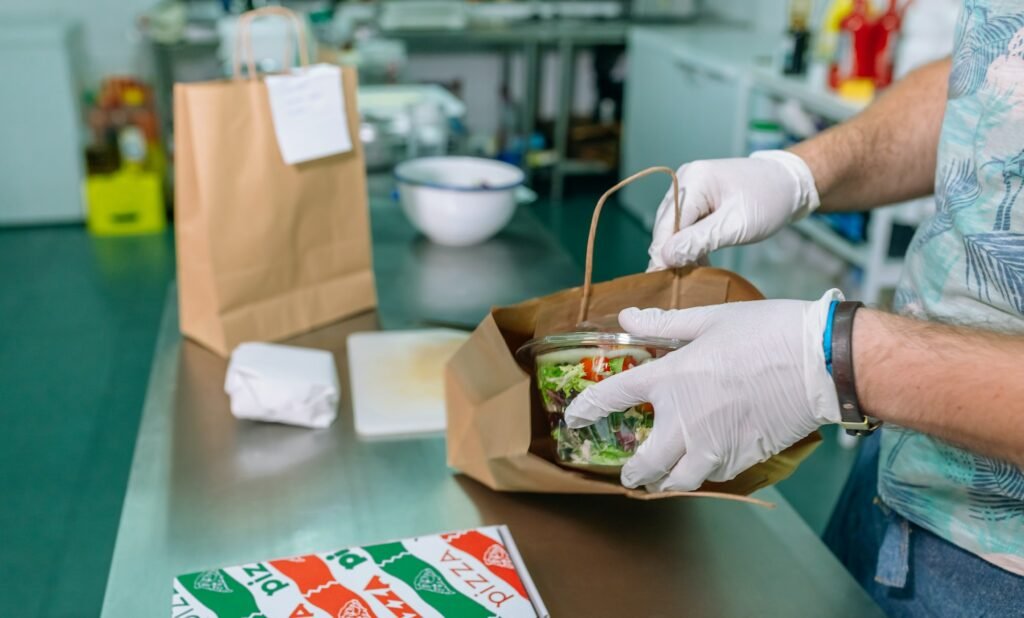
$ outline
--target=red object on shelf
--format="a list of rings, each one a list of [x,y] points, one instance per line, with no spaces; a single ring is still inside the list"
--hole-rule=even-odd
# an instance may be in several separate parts
[[[875,60],[874,75],[876,87],[883,87],[888,85],[892,82],[895,54],[902,22],[902,11],[897,7],[898,0],[890,0],[888,9],[875,23]]]
[[[867,0],[855,0],[850,13],[840,22],[839,35],[836,57],[830,69],[829,81],[832,88],[838,88],[841,83],[851,79],[874,77],[874,26],[869,20],[869,9]]]

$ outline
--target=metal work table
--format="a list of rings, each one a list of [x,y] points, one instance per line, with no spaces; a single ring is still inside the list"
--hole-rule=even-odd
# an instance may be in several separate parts
[[[375,276],[377,280],[380,324],[384,329],[418,328],[441,325],[467,329],[475,328],[492,306],[506,305],[578,285],[582,282],[583,272],[562,249],[557,240],[547,233],[526,208],[520,208],[510,225],[495,238],[477,246],[458,248],[436,245],[417,233],[407,222],[397,203],[388,198],[381,197],[371,200]],[[371,189],[383,179],[390,186],[389,178],[371,178]],[[386,191],[377,189],[379,194],[386,195]]]
[[[496,493],[446,468],[443,437],[388,442],[359,440],[353,430],[345,348],[348,333],[377,328],[378,314],[364,314],[295,338],[293,343],[334,351],[344,392],[338,421],[329,429],[319,430],[237,421],[230,415],[223,388],[226,360],[178,336],[175,293],[171,290],[161,327],[104,602],[103,616],[114,618],[167,615],[172,577],[179,573],[486,524],[508,524],[552,616],[804,615],[867,616],[882,614],[775,489],[764,490],[758,495],[779,505],[776,509],[704,499],[675,499],[642,503],[617,496],[578,496]],[[527,211],[520,210],[511,228],[491,243],[459,255],[418,241],[389,202],[373,202],[375,254],[382,307],[378,319],[389,326],[475,321],[492,302],[506,302],[577,282],[580,272]],[[452,277],[443,288],[419,287],[436,267],[438,277]],[[460,297],[456,291],[461,280],[478,296]],[[483,283],[491,276],[502,278],[492,288]],[[447,314],[440,299],[451,301]]]

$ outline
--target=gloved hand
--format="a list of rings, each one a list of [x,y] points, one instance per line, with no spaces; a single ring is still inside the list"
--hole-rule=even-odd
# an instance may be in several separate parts
[[[627,309],[619,313],[620,326],[633,335],[675,338],[692,343],[659,359],[611,377],[585,389],[565,411],[565,421],[570,428],[584,427],[614,411],[619,411],[649,401],[655,409],[653,431],[622,469],[621,482],[629,488],[645,485],[653,491],[692,491],[706,480],[726,482],[753,465],[775,455],[827,423],[840,422],[839,407],[834,383],[826,370],[822,342],[829,306],[833,299],[842,300],[839,290],[831,290],[817,301],[774,300],[742,302],[674,311]]]
[[[648,272],[693,263],[717,248],[755,242],[771,236],[788,222],[804,217],[819,207],[820,201],[810,169],[800,157],[787,151],[757,151],[748,158],[737,158],[697,161],[684,165],[677,171],[680,186],[686,190],[681,207],[681,230],[674,235],[674,198],[670,189],[659,207],[649,250],[650,260]]]

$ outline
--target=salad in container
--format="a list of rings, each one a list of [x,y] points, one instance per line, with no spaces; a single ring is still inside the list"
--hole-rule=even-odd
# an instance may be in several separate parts
[[[571,430],[564,421],[564,410],[585,389],[616,374],[653,361],[683,346],[684,342],[672,339],[634,336],[622,333],[577,332],[536,338],[523,345],[517,352],[517,358],[525,365],[533,367],[536,387],[549,421],[554,442],[556,460],[564,466],[605,474],[616,474],[653,429],[654,409],[649,403],[614,412],[590,426]]]

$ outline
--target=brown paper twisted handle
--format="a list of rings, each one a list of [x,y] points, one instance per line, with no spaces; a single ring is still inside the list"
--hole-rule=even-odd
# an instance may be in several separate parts
[[[577,324],[585,322],[588,314],[590,297],[592,292],[592,283],[594,248],[598,223],[604,205],[609,198],[620,189],[636,180],[654,173],[667,173],[671,176],[674,199],[675,214],[673,231],[678,232],[681,227],[681,205],[685,195],[685,188],[680,189],[675,171],[662,165],[645,169],[622,180],[603,194],[596,205],[593,216],[588,237],[585,267],[584,281],[578,316]],[[678,301],[678,289],[680,277],[679,269],[674,269],[674,275],[672,289],[672,309]]]
[[[642,170],[619,182],[603,194],[596,205],[592,219],[588,237],[584,281],[577,324],[583,323],[587,317],[592,287],[593,259],[597,227],[603,207],[607,200],[621,188],[640,178],[660,172],[669,174],[672,180],[674,203],[674,217],[673,232],[678,232],[681,228],[681,205],[685,197],[685,187],[681,188],[674,170],[663,166],[657,166]],[[736,501],[768,508],[775,508],[776,504],[748,496],[712,491],[683,492],[673,491],[654,494],[634,490],[629,493],[634,499],[645,500],[678,496],[715,498]],[[671,308],[676,308],[681,270],[673,268],[672,299]]]
[[[233,58],[233,78],[241,78],[241,59],[244,54],[249,79],[253,79],[257,76],[250,28],[253,21],[258,18],[269,16],[280,16],[289,19],[295,31],[301,67],[309,66],[309,61],[306,34],[299,17],[295,12],[280,6],[269,6],[243,13],[238,20],[235,37],[235,46]],[[292,66],[290,51],[286,55],[282,66]]]

